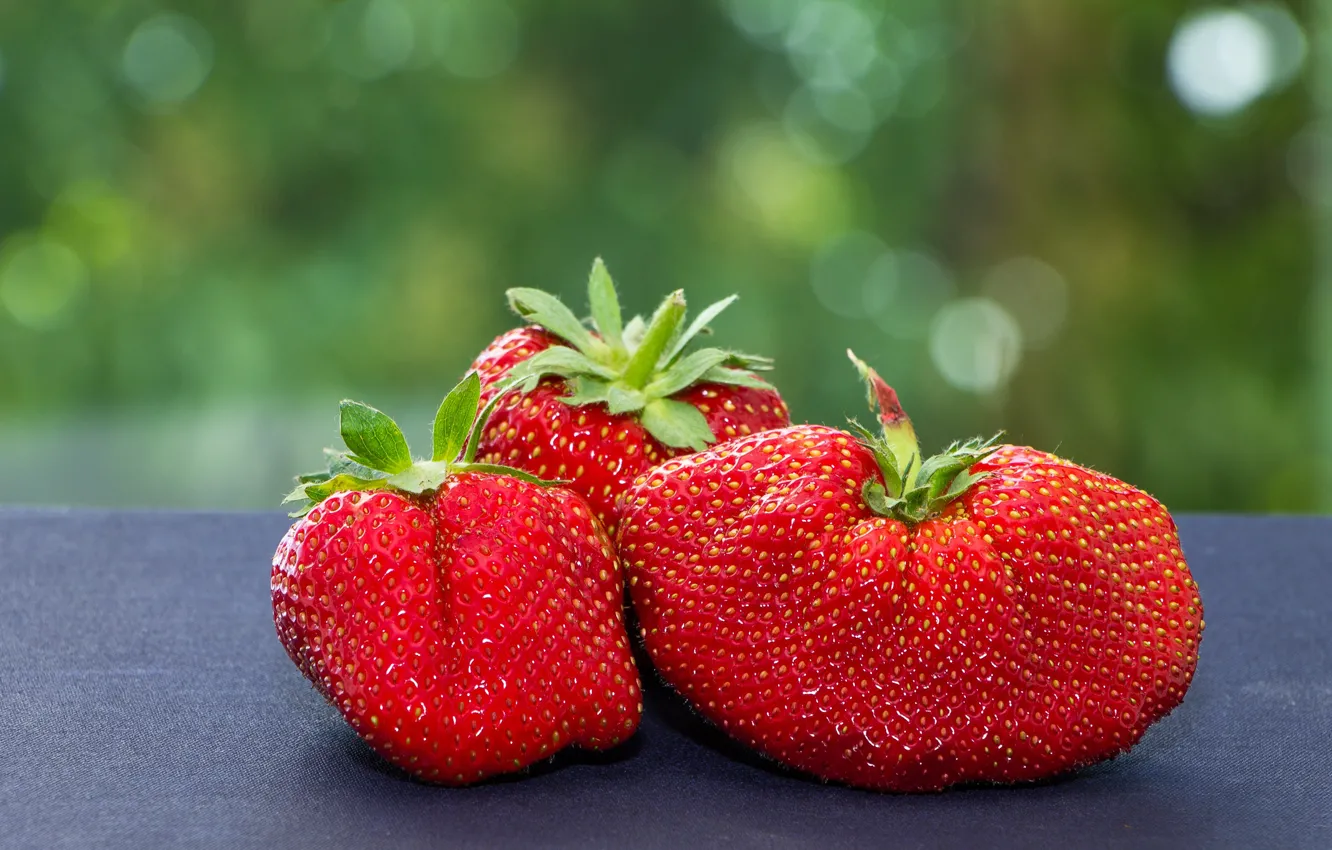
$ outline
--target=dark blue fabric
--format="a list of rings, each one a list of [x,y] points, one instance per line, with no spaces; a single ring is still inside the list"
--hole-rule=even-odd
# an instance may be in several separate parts
[[[411,782],[375,757],[303,680],[275,638],[269,612],[267,562],[287,522],[281,515],[220,515],[7,509],[0,511],[0,847],[276,847],[287,848],[544,847],[1233,847],[1332,848],[1332,521],[1325,519],[1185,517],[1180,524],[1188,558],[1202,589],[1208,623],[1195,686],[1180,709],[1148,733],[1133,754],[1066,779],[1033,787],[971,789],[927,796],[887,796],[820,784],[775,768],[729,744],[658,687],[650,690],[642,732],[610,755],[567,754],[519,779],[452,791]]]

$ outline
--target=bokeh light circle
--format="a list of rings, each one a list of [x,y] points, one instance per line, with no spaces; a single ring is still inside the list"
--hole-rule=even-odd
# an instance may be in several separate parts
[[[128,38],[122,55],[121,69],[124,80],[149,107],[166,107],[181,103],[194,95],[208,78],[213,66],[213,44],[208,32],[193,19],[174,13],[154,15],[139,25]]]
[[[1015,372],[1020,362],[1022,349],[1022,333],[1015,319],[998,303],[988,298],[970,297],[952,301],[939,310],[930,327],[929,348],[932,361],[943,378],[955,388],[978,394],[990,393],[1004,386]]]
[[[807,83],[823,88],[849,88],[868,70],[878,55],[876,28],[873,21],[861,7],[844,0],[815,0],[803,4],[787,32],[786,46],[793,67]]]
[[[433,48],[437,60],[449,73],[462,78],[481,79],[496,76],[510,66],[517,55],[519,44],[519,18],[503,0],[474,1],[456,0],[439,6],[436,13]]]
[[[31,329],[44,330],[58,325],[87,285],[87,269],[78,255],[63,243],[45,236],[24,234],[13,237],[0,248],[0,304],[16,322]]]
[[[813,291],[821,304],[833,314],[848,318],[863,318],[865,314],[862,292],[878,262],[885,255],[886,247],[877,237],[860,230],[841,234],[829,240],[816,252],[811,261],[810,280]]]
[[[1169,81],[1177,96],[1190,111],[1209,116],[1224,116],[1239,111],[1265,92],[1272,83],[1275,75],[1274,46],[1266,28],[1251,15],[1233,9],[1209,9],[1183,19],[1175,32],[1168,48],[1167,65]]]
[[[1265,29],[1271,46],[1271,80],[1269,90],[1287,85],[1299,75],[1302,70],[1308,55],[1308,39],[1301,24],[1284,5],[1276,2],[1259,2],[1244,5],[1241,10]]]
[[[987,272],[982,285],[982,292],[1003,307],[1018,321],[1027,348],[1043,348],[1059,336],[1067,317],[1069,304],[1068,284],[1060,273],[1047,263],[1032,257],[1014,257],[996,265]]]
[[[875,118],[872,106],[864,96],[854,89],[822,90],[804,86],[793,92],[783,113],[783,127],[794,148],[810,161],[822,165],[844,164],[864,150],[874,129]]]
[[[951,274],[937,259],[921,251],[893,251],[879,258],[865,279],[861,296],[863,305],[876,326],[892,337],[903,340],[922,339],[928,334],[931,320],[942,306],[953,296],[955,288]]]

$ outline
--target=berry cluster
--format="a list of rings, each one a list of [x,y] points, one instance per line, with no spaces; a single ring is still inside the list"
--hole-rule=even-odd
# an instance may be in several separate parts
[[[670,294],[650,318],[623,320],[611,278],[598,260],[589,282],[590,322],[540,290],[510,289],[510,307],[528,323],[495,339],[439,406],[429,459],[414,457],[398,425],[375,408],[344,400],[340,413],[344,450],[329,450],[328,469],[298,479],[296,521],[278,546],[270,574],[276,629],[292,660],[365,741],[385,758],[425,781],[456,785],[522,769],[569,745],[606,749],[632,736],[642,713],[640,682],[626,629],[625,586],[648,654],[659,675],[710,721],[755,750],[824,779],[880,790],[925,791],[968,782],[1020,782],[1062,773],[1123,753],[1182,700],[1196,670],[1203,609],[1172,520],[1160,502],[1128,484],[1035,449],[972,439],[925,458],[895,392],[853,354],[881,427],[792,425],[778,390],[756,374],[772,365],[765,357],[691,345],[735,298],[713,304],[688,323],[683,294]]]

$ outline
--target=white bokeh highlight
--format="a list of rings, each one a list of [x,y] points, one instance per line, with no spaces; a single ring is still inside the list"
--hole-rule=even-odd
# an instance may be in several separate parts
[[[1256,14],[1240,9],[1209,8],[1183,19],[1172,36],[1167,55],[1167,77],[1176,95],[1187,108],[1201,116],[1222,117],[1241,111],[1280,82],[1282,69],[1279,38],[1282,23],[1268,23],[1293,21],[1289,16]]]
[[[944,380],[956,388],[978,394],[989,394],[1001,388],[1012,378],[1020,362],[1022,351],[1022,333],[1016,320],[998,303],[988,298],[970,297],[952,301],[939,310],[930,327],[929,348],[932,361]]]

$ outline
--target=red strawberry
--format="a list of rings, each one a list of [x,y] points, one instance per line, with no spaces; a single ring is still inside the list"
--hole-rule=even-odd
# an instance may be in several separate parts
[[[1047,777],[1117,755],[1136,743],[1146,728],[1178,705],[1194,676],[1203,608],[1170,517],[1157,500],[1122,482],[1030,448],[969,441],[919,464],[914,433],[892,390],[860,362],[886,428],[883,439],[811,425],[770,431],[665,463],[642,476],[624,495],[618,542],[647,649],[663,677],[728,734],[780,761],[827,779],[875,789],[921,792],[972,781],[1014,782]]]
[[[509,302],[518,314],[536,324],[502,334],[478,357],[472,368],[481,374],[485,401],[517,383],[520,389],[502,399],[483,434],[480,451],[484,460],[511,465],[545,478],[569,480],[571,488],[587,499],[601,520],[613,531],[615,498],[643,471],[670,457],[704,448],[711,443],[790,424],[787,409],[777,391],[749,371],[768,367],[768,360],[710,347],[685,354],[686,347],[735,297],[711,305],[685,329],[685,301],[678,291],[667,298],[647,324],[636,318],[622,328],[621,312],[610,277],[598,259],[588,282],[594,330],[590,332],[556,297],[534,289],[510,289]]]
[[[361,404],[342,402],[342,434],[352,453],[335,455],[330,473],[305,477],[292,497],[307,501],[308,512],[285,535],[274,558],[271,580],[275,625],[288,654],[361,737],[385,758],[424,780],[453,785],[518,770],[571,744],[604,750],[632,735],[641,715],[640,687],[623,622],[621,571],[607,536],[582,498],[520,472],[473,462],[479,427],[473,425],[481,385],[473,373],[448,395],[436,419],[433,459],[413,462],[402,433],[387,415]]]

